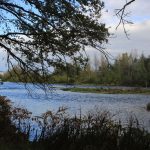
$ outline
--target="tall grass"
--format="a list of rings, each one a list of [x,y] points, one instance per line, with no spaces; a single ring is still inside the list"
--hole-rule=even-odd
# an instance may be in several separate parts
[[[46,112],[42,116],[38,117],[32,117],[28,111],[24,109],[17,109],[19,108],[12,109],[9,103],[6,99],[1,97],[0,102],[0,113],[0,118],[2,118],[1,123],[2,128],[0,128],[0,136],[0,149],[5,150],[10,149],[43,150],[150,150],[150,134],[143,128],[139,125],[138,121],[134,118],[130,118],[127,126],[122,126],[120,122],[116,122],[112,121],[109,112],[101,112],[90,113],[84,116],[78,115],[80,116],[69,117],[65,112],[65,108],[61,108],[55,113],[50,111]],[[34,135],[31,142],[27,139]],[[11,148],[8,146],[11,145]],[[3,120],[7,120],[6,122]]]

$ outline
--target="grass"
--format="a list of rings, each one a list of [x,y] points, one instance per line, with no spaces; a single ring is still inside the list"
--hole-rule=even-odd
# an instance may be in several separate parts
[[[78,150],[139,150],[150,150],[150,133],[140,126],[136,118],[130,118],[127,126],[122,126],[120,122],[115,122],[111,120],[111,115],[107,112],[101,112],[97,111],[94,113],[90,113],[84,116],[79,116],[69,117],[65,113],[65,108],[61,108],[55,113],[50,111],[46,112],[42,116],[38,117],[31,117],[31,114],[26,110],[18,108],[13,109],[7,100],[3,96],[0,99],[0,127],[0,150]],[[28,140],[29,136],[38,129],[33,130],[28,120],[28,119],[37,124],[41,132],[35,136],[33,141]],[[15,126],[11,123],[16,122]]]
[[[86,93],[92,93],[107,94],[150,94],[150,89],[142,89],[138,88],[132,89],[112,89],[108,88],[110,89],[100,88],[62,88],[63,91],[79,92]]]

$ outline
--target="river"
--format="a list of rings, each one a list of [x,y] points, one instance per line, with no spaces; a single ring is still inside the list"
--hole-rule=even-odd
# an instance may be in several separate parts
[[[62,91],[61,88],[66,86],[64,85],[52,85],[56,88],[45,95],[45,94],[42,90],[34,87],[30,84],[28,84],[28,91],[25,87],[23,83],[18,84],[18,83],[5,82],[3,85],[0,85],[0,94],[1,96],[5,96],[13,102],[13,106],[26,108],[27,109],[32,112],[34,116],[36,115],[40,115],[48,110],[57,111],[59,107],[68,107],[67,111],[72,115],[81,113],[84,114],[90,111],[97,109],[101,111],[108,111],[115,115],[115,119],[127,120],[128,117],[132,115],[132,116],[136,116],[144,126],[146,128],[150,131],[150,113],[146,109],[146,104],[150,102],[150,95],[134,94],[106,94],[84,93],[78,93],[66,91]]]

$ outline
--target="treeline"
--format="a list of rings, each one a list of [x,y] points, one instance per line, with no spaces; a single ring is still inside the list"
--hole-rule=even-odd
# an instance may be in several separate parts
[[[23,69],[16,65],[17,66],[14,66],[2,75],[0,77],[2,80],[3,81],[17,82],[32,83],[45,83],[50,82],[49,79],[50,81],[50,77],[48,74],[47,77],[43,78],[42,77],[42,76],[39,71],[27,71]]]
[[[134,54],[123,53],[123,54],[118,56],[115,60],[115,61],[111,63],[110,64],[104,56],[102,56],[99,58],[95,56],[94,61],[93,63],[88,62],[86,66],[84,68],[79,66],[81,65],[73,62],[72,63],[67,65],[66,70],[59,68],[55,68],[53,75],[53,77],[57,83],[67,82],[72,83],[94,84],[111,85],[115,85],[136,86],[141,86],[146,87],[150,86],[150,56],[146,57],[143,54],[139,57],[132,55]]]
[[[133,86],[137,86],[150,87],[150,56],[146,57],[142,54],[142,55],[138,57],[133,54],[124,53],[120,55],[113,61],[111,63],[107,61],[107,59],[103,56],[102,55],[99,59],[96,55],[92,64],[90,60],[89,60],[86,65],[81,64],[74,61],[70,63],[66,64],[66,66],[62,67],[55,67],[53,73],[49,74],[46,78],[44,82],[51,83],[66,83],[87,84],[91,84],[112,85],[116,85]],[[25,74],[19,67],[15,66],[13,69],[8,72],[7,72],[2,76],[1,77],[4,81],[25,82],[34,82],[38,81],[40,74],[35,74],[31,73]],[[44,81],[40,81],[38,82],[42,82]]]

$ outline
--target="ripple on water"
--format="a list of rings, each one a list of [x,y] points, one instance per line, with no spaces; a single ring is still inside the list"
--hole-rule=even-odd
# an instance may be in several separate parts
[[[93,109],[94,110],[97,108],[101,110],[107,110],[114,114],[116,114],[116,118],[123,119],[121,120],[126,120],[131,114],[135,116],[144,123],[145,126],[150,128],[150,112],[147,112],[145,108],[147,103],[150,102],[150,95],[130,94],[106,94],[84,93],[78,93],[66,91],[62,91],[60,90],[58,85],[57,84],[58,89],[51,93],[46,96],[45,97],[44,92],[39,89],[35,89],[32,85],[29,84],[30,92],[26,90],[23,83],[19,84],[7,82],[2,85],[0,85],[0,95],[7,96],[14,103],[13,105],[26,108],[34,114],[32,115],[39,115],[47,111],[47,110],[51,110],[56,111],[59,107],[63,106],[69,108],[68,111],[70,114],[74,114],[78,113],[81,108],[83,114]],[[63,87],[63,85],[60,86]]]

